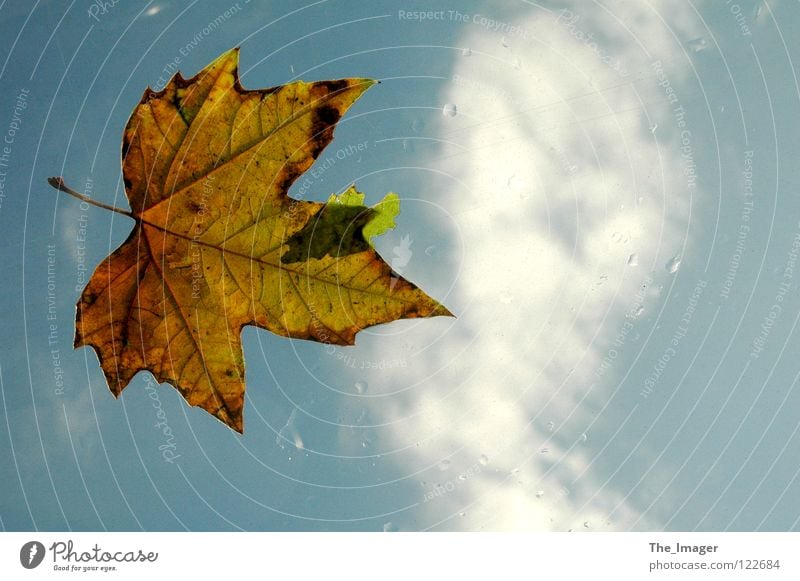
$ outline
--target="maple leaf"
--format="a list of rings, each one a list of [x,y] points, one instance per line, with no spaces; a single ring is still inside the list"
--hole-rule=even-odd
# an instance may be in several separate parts
[[[223,54],[190,80],[177,75],[159,92],[147,91],[131,115],[124,132],[122,154],[124,186],[132,210],[120,210],[81,196],[66,186],[61,178],[49,179],[55,188],[133,218],[137,223],[126,241],[97,267],[77,303],[75,347],[93,346],[111,391],[117,397],[138,371],[145,370],[177,388],[190,405],[201,407],[232,428],[242,433],[245,374],[241,332],[244,325],[256,325],[278,335],[340,345],[353,345],[357,331],[381,323],[410,317],[452,316],[447,309],[389,268],[369,241],[390,227],[400,207],[395,193],[373,208],[363,206],[363,196],[353,188],[323,203],[291,199],[286,192],[332,140],[334,127],[344,113],[375,81],[355,78],[314,82],[297,82],[262,90],[244,90],[238,79],[238,48]]]

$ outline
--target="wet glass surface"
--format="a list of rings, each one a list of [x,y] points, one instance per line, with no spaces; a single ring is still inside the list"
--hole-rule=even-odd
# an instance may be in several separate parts
[[[798,351],[800,220],[800,87],[798,80],[800,9],[796,2],[459,2],[320,1],[311,3],[214,0],[201,2],[0,3],[0,56],[0,230],[3,236],[0,465],[0,525],[7,530],[689,530],[796,530],[800,521]],[[72,187],[101,202],[127,208],[119,161],[122,129],[146,87],[158,89],[179,69],[186,78],[235,45],[241,47],[241,83],[252,90],[302,80],[362,77],[380,79],[341,120],[334,140],[289,194],[321,202],[355,184],[372,205],[394,190],[402,200],[396,228],[374,242],[394,271],[418,284],[458,316],[400,321],[362,331],[354,348],[290,340],[251,327],[243,332],[247,373],[244,437],[237,434],[142,371],[115,401],[91,349],[72,350],[76,301],[95,266],[127,237],[134,222],[53,191],[45,179],[61,174]]]

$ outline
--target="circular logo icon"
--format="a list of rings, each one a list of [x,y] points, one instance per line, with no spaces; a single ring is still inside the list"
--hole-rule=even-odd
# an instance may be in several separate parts
[[[20,562],[25,569],[33,569],[40,565],[45,556],[45,547],[41,542],[35,541],[30,541],[23,545],[20,551]]]

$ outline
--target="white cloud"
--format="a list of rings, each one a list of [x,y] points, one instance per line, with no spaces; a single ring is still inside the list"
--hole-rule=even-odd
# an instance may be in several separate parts
[[[575,2],[570,14],[532,12],[528,20],[516,23],[535,33],[535,39],[502,36],[469,26],[461,44],[473,52],[458,61],[443,102],[457,105],[457,116],[445,117],[440,138],[459,143],[459,149],[443,143],[434,158],[442,159],[437,168],[452,176],[451,191],[442,196],[459,230],[450,247],[464,246],[456,289],[448,304],[460,318],[410,327],[406,336],[360,341],[360,349],[390,351],[409,339],[425,347],[400,376],[410,389],[374,403],[369,414],[391,425],[380,434],[396,448],[412,447],[414,455],[407,472],[421,483],[420,501],[412,519],[424,528],[512,530],[620,530],[658,526],[622,493],[602,484],[608,477],[599,469],[608,456],[600,453],[637,401],[637,394],[611,401],[622,369],[601,367],[621,329],[659,302],[659,285],[670,280],[663,264],[682,251],[690,201],[672,113],[664,91],[655,78],[651,62],[676,53],[676,36],[682,44],[702,33],[688,7],[663,4],[613,3],[608,7],[629,29],[600,9]],[[673,86],[679,86],[690,72],[673,55],[666,70]],[[623,338],[629,345],[636,340],[637,329]],[[668,13],[670,29],[660,20]]]

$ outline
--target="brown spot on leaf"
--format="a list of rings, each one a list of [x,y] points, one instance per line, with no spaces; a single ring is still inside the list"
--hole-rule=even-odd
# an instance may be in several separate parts
[[[345,79],[337,79],[335,80],[327,80],[318,82],[317,85],[325,88],[329,94],[337,93],[343,90],[348,88],[351,84]]]
[[[316,114],[317,124],[326,127],[333,125],[340,119],[340,115],[339,111],[336,107],[324,105],[316,110]]]
[[[282,169],[280,174],[276,178],[275,191],[280,195],[287,194],[291,186],[298,176],[299,175],[295,166],[287,163]]]
[[[333,137],[334,126],[340,118],[340,113],[338,109],[329,105],[325,105],[315,110],[312,128],[312,137],[310,141],[311,156],[316,159],[324,148],[329,144]]]

